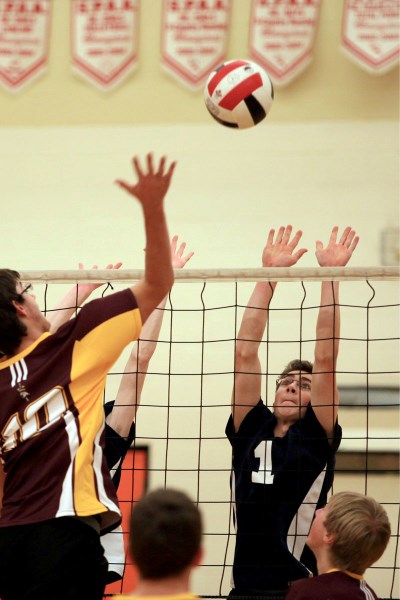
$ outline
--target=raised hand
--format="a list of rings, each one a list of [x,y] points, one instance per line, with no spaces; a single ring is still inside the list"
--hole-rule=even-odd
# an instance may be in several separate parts
[[[88,296],[96,289],[105,284],[103,283],[95,282],[91,283],[87,282],[88,283],[82,283],[78,284],[78,288],[81,293],[85,293]],[[122,266],[122,262],[119,262],[115,264],[110,264],[106,265],[105,269],[118,269]],[[79,269],[84,270],[85,268],[84,263],[79,263]],[[98,269],[98,265],[93,265],[91,268],[95,270]]]
[[[174,269],[176,269],[184,267],[194,254],[194,252],[190,252],[185,256],[182,255],[186,247],[186,242],[182,242],[177,251],[178,236],[174,235],[171,242],[171,253],[172,265]]]
[[[337,241],[338,231],[338,226],[334,226],[328,244],[325,248],[320,240],[316,242],[316,251],[315,253],[320,266],[345,266],[351,257],[358,243],[359,238],[351,227],[346,227],[339,241]]]
[[[115,182],[130,194],[136,197],[142,205],[143,209],[149,208],[152,209],[161,206],[162,201],[168,190],[176,164],[175,160],[167,168],[167,160],[164,155],[160,160],[158,165],[154,166],[153,154],[149,152],[146,156],[147,171],[142,168],[136,155],[132,160],[133,164],[138,180],[136,184],[131,184],[119,179]]]
[[[288,225],[285,227],[281,225],[275,237],[275,229],[271,229],[268,236],[267,242],[263,250],[262,259],[262,263],[263,267],[289,267],[297,263],[300,258],[307,252],[307,249],[302,248],[295,251],[296,248],[302,235],[302,231],[298,230],[291,240],[290,239],[292,232],[292,225]]]

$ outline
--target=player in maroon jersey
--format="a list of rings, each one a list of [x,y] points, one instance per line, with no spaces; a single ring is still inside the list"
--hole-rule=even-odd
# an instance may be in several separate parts
[[[107,566],[99,534],[114,528],[122,519],[116,494],[104,453],[104,426],[103,393],[107,373],[128,344],[138,338],[142,326],[173,285],[173,273],[164,201],[176,163],[168,164],[165,156],[156,164],[150,152],[143,168],[137,156],[132,160],[138,182],[132,185],[119,179],[119,185],[138,200],[143,212],[146,236],[145,272],[143,278],[130,288],[90,302],[74,317],[54,333],[50,333],[50,323],[40,311],[30,285],[21,283],[18,272],[8,269],[0,269],[0,439],[2,507],[0,521],[0,595],[3,600],[76,600],[102,600],[106,580]]]
[[[284,600],[319,600],[324,597],[333,600],[377,600],[376,594],[366,582],[363,576],[366,570],[381,557],[389,542],[391,531],[388,516],[382,505],[370,497],[354,492],[341,492],[332,496],[326,506],[317,511],[306,543],[313,551],[316,557],[319,575],[310,579],[303,579],[293,582]]]
[[[139,340],[134,344],[125,368],[115,400],[108,401],[104,406],[106,417],[105,453],[115,487],[118,489],[123,461],[136,436],[135,418],[139,407],[143,388],[150,361],[156,348],[161,328],[167,297],[166,295],[159,306],[153,312],[143,326]],[[101,285],[97,283],[83,283],[71,288],[54,310],[50,312],[48,318],[51,323],[51,330],[55,331],[71,317],[76,310],[75,306],[80,306],[87,300],[91,293]],[[122,529],[119,525],[116,529],[102,536],[101,540],[108,563],[107,584],[122,579],[125,565],[125,555]],[[171,241],[171,257],[173,269],[183,268],[193,255],[193,251],[185,254],[186,242],[181,242],[178,246],[178,236],[174,235]],[[122,263],[118,263],[114,265],[110,264],[107,268],[118,269]]]

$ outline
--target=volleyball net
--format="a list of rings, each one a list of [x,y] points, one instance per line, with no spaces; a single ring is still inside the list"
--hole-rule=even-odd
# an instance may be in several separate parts
[[[357,268],[293,268],[288,269],[208,270],[178,270],[163,315],[163,323],[156,349],[149,366],[136,419],[136,441],[124,464],[119,496],[124,517],[123,528],[127,539],[132,502],[148,489],[169,486],[185,490],[198,504],[204,516],[204,562],[194,573],[192,584],[195,593],[204,597],[223,598],[229,593],[235,538],[230,487],[231,447],[225,436],[225,427],[230,414],[234,372],[235,345],[243,312],[256,281],[279,281],[270,305],[268,326],[260,350],[263,378],[262,400],[269,406],[273,404],[276,379],[289,361],[298,357],[313,361],[321,281],[340,281],[341,327],[337,373],[340,400],[339,421],[343,430],[343,439],[337,456],[336,473],[332,491],[356,491],[372,496],[384,506],[391,521],[392,537],[383,557],[366,572],[366,579],[381,598],[399,598],[399,529],[400,525],[399,470],[399,392],[400,338],[399,267]],[[142,271],[79,270],[75,271],[21,272],[21,281],[34,283],[37,301],[44,312],[49,313],[71,286],[89,282],[103,283],[90,298],[122,289],[140,279]],[[108,375],[104,401],[114,400],[132,348],[128,347]],[[131,591],[135,580],[135,573],[128,556],[123,580],[107,587],[107,595]]]

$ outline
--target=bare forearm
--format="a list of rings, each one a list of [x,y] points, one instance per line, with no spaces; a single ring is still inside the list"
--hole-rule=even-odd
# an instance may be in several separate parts
[[[139,341],[139,352],[140,356],[144,356],[148,362],[149,362],[156,348],[161,328],[164,315],[164,311],[167,299],[166,295],[162,301],[149,317],[142,328]]]
[[[166,301],[166,296],[160,304],[153,312],[143,326],[140,339],[134,345],[124,371],[115,402],[113,410],[107,419],[108,424],[116,431],[123,436],[127,435],[131,424],[135,418],[140,403],[142,390],[150,361],[155,351],[161,328],[163,317],[163,312]]]
[[[267,322],[269,313],[269,306],[276,286],[276,282],[258,282],[255,287],[244,312],[238,336],[240,339],[260,341],[263,336]]]
[[[52,332],[56,331],[59,327],[70,319],[76,311],[76,310],[90,295],[91,291],[82,286],[76,285],[70,289],[60,302],[47,316],[47,318],[51,325],[50,331]]]
[[[145,264],[145,279],[149,285],[159,289],[162,298],[166,295],[172,286],[174,278],[171,258],[169,234],[164,210],[160,207],[157,216],[152,212],[149,217],[144,210],[146,241]]]
[[[160,208],[155,215],[153,211],[148,217],[144,212],[145,219],[146,241],[145,264],[145,273],[143,279],[131,288],[137,300],[139,306],[143,325],[154,310],[167,294],[173,284],[174,276],[172,266],[169,239],[166,221],[164,213]]]
[[[332,364],[330,368],[335,369],[338,352],[340,332],[339,284],[340,282],[322,282],[321,289],[321,299],[320,308],[317,321],[315,355],[315,359],[328,361]]]

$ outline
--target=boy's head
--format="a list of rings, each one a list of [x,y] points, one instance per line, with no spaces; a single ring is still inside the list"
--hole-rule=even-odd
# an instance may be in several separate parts
[[[274,404],[274,413],[277,419],[291,420],[294,422],[304,417],[308,405],[311,399],[311,390],[312,374],[313,364],[307,361],[296,359],[288,363],[276,382],[276,388]]]
[[[18,272],[10,269],[0,269],[0,355],[6,356],[10,356],[14,355],[27,331],[26,326],[22,323],[17,314],[16,303],[24,303],[24,297],[23,289],[20,282],[20,276]]]
[[[317,557],[322,547],[326,549],[332,566],[341,570],[346,570],[361,575],[374,563],[381,557],[390,539],[391,529],[388,516],[383,506],[372,498],[355,492],[341,492],[332,496],[328,503],[323,509],[317,510],[316,515],[307,540],[307,545],[313,550]]]
[[[159,489],[148,493],[133,507],[131,518],[130,543],[131,554],[143,579],[158,580],[179,575],[191,567],[197,566],[201,559],[202,521],[200,511],[190,498],[184,492],[174,489]]]

